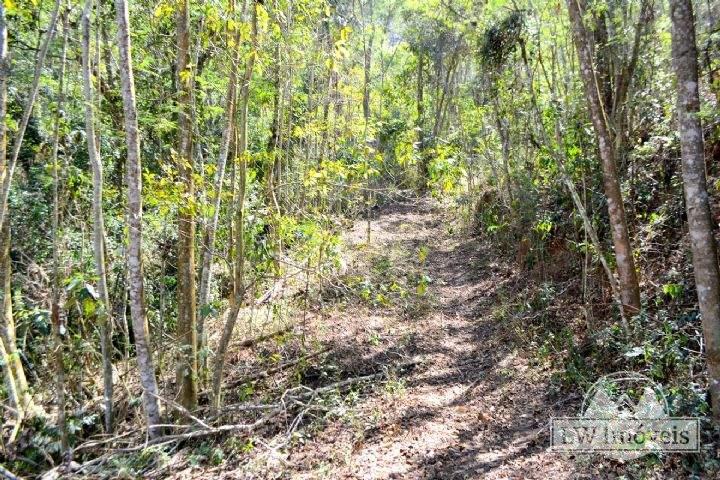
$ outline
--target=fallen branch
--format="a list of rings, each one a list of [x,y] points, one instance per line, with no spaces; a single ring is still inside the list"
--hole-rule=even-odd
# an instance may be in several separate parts
[[[343,390],[355,384],[377,380],[387,376],[392,370],[400,371],[422,363],[418,358],[375,373],[343,380],[315,389],[302,386],[288,390],[282,395],[278,403],[265,405],[241,404],[228,406],[226,410],[247,411],[269,410],[269,412],[254,422],[245,424],[231,424],[192,430],[182,433],[165,435],[148,440],[139,445],[132,447],[117,449],[112,453],[130,453],[140,451],[152,446],[156,446],[228,433],[248,433],[268,424],[272,420],[287,410],[288,406],[298,405],[303,407],[303,412],[294,419],[291,428],[297,428],[301,419],[312,407],[302,400],[309,401],[324,393],[339,390]],[[78,471],[103,463],[110,456],[104,455],[82,465]],[[324,352],[319,351],[312,355],[318,355]],[[221,414],[213,418],[218,418]],[[208,422],[203,422],[206,426]]]
[[[282,364],[264,371],[262,371],[252,375],[246,376],[242,378],[225,385],[224,389],[236,387],[244,383],[266,378],[277,373],[297,365],[302,362],[318,356],[330,351],[330,347],[325,348],[310,354],[301,356],[294,360]]]
[[[250,347],[262,342],[270,339],[276,336],[282,335],[291,331],[293,327],[287,327],[280,330],[256,337],[255,338],[247,339],[239,343],[239,347],[244,348]]]
[[[75,452],[86,449],[95,447],[116,441],[128,436],[134,434],[138,432],[138,430],[133,430],[114,436],[100,440],[86,442],[78,446],[74,450]]]
[[[200,419],[194,415],[184,407],[173,400],[162,397],[152,392],[147,391],[150,395],[165,403],[169,405],[198,424],[199,425],[204,428],[211,428],[210,426]]]
[[[319,394],[326,393],[335,390],[342,390],[357,383],[361,383],[380,379],[388,375],[390,369],[385,370],[385,371],[358,377],[351,378],[336,382],[313,390],[309,390],[304,394],[297,398],[302,398],[313,397]],[[391,367],[395,370],[403,370],[412,367],[421,363],[421,359],[414,359]]]
[[[0,478],[8,480],[24,480],[20,477],[14,474],[8,470],[1,466],[0,467]]]
[[[262,404],[242,403],[238,404],[223,406],[222,412],[211,416],[206,418],[209,422],[213,421],[226,415],[235,412],[240,412],[261,411],[272,410],[277,408],[281,406],[280,404]]]
[[[206,437],[223,433],[248,432],[252,431],[266,424],[283,411],[282,405],[261,418],[254,422],[249,424],[238,424],[224,425],[207,429],[190,431],[185,433],[160,436],[150,440],[140,445],[122,450],[122,452],[128,453],[142,450],[148,447],[168,443]]]

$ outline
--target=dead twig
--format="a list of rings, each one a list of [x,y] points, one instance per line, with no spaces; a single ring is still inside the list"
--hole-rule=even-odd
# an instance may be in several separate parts
[[[190,431],[183,433],[160,436],[150,440],[142,445],[122,450],[127,453],[142,450],[150,446],[156,446],[163,444],[206,437],[224,433],[250,432],[268,423],[272,419],[283,412],[283,408],[277,408],[253,423],[245,424],[236,424],[224,425],[207,429]]]
[[[388,375],[390,369],[385,370],[385,371],[358,377],[351,378],[336,382],[326,386],[313,390],[311,390],[301,397],[314,396],[336,390],[342,390],[355,384],[380,379]],[[412,367],[421,363],[421,359],[414,359],[391,367],[394,370],[403,370]]]
[[[286,328],[260,336],[244,340],[237,345],[242,348],[247,348],[255,345],[262,342],[270,339],[276,336],[282,335],[291,331],[293,327],[286,327]],[[259,303],[255,305],[262,305],[262,303]]]
[[[277,373],[297,365],[302,362],[323,354],[329,351],[331,347],[327,347],[316,352],[306,355],[301,356],[294,360],[282,364],[264,371],[259,372],[255,374],[244,377],[228,384],[223,388],[234,388],[244,383],[266,378]]]
[[[168,399],[149,391],[145,392],[161,401],[169,405],[175,409],[195,422],[202,427],[206,429],[211,428],[210,426],[199,418],[195,416],[183,406],[172,400]]]
[[[20,477],[14,474],[8,470],[1,466],[0,467],[0,478],[8,480],[24,480]]]
[[[231,424],[214,427],[207,426],[207,421],[202,421],[195,417],[195,421],[206,426],[200,429],[190,430],[191,426],[184,426],[189,430],[185,432],[160,436],[153,439],[148,439],[141,444],[131,447],[118,449],[81,465],[77,472],[101,464],[111,458],[111,454],[136,452],[151,447],[157,447],[168,444],[229,433],[249,433],[268,424],[275,418],[287,411],[289,406],[302,406],[301,411],[293,418],[288,431],[287,438],[298,428],[302,420],[307,413],[321,407],[310,404],[314,399],[321,395],[332,391],[343,390],[357,384],[381,379],[388,376],[391,371],[400,371],[421,363],[420,359],[413,359],[380,372],[338,381],[322,387],[314,389],[304,386],[295,387],[284,392],[277,403],[264,405],[242,404],[228,406],[223,413],[227,413],[227,409],[241,411],[270,410],[254,422],[242,424]]]
[[[84,443],[80,445],[74,449],[75,452],[86,449],[91,448],[110,443],[114,442],[133,434],[138,432],[137,430],[133,430],[124,433],[100,440],[94,441],[89,441]]]

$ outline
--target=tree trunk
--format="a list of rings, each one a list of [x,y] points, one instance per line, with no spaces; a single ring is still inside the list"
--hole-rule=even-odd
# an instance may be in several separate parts
[[[34,77],[20,123],[14,138],[11,158],[7,162],[7,127],[4,121],[0,122],[0,151],[0,317],[0,343],[3,343],[1,351],[6,368],[5,380],[9,395],[17,410],[18,422],[11,436],[13,440],[25,414],[34,410],[32,398],[29,393],[27,381],[16,344],[12,305],[10,247],[11,239],[8,209],[8,201],[11,183],[28,123],[32,112],[39,87],[41,74],[50,44],[55,35],[61,0],[56,0],[47,33],[39,52],[35,66]],[[4,2],[0,3],[0,118],[7,117],[7,90],[9,71],[8,39],[6,12]]]
[[[178,304],[177,335],[179,350],[177,364],[180,404],[189,410],[194,410],[197,406],[198,389],[197,385],[198,371],[197,345],[196,301],[194,247],[195,226],[193,209],[187,206],[193,204],[194,196],[191,113],[191,93],[192,83],[189,62],[189,0],[179,0],[177,15],[177,47],[176,78],[178,93],[178,147],[177,158],[179,179],[184,189],[183,195],[184,199],[178,213],[177,282],[177,300]]]
[[[363,87],[363,111],[364,127],[362,144],[366,165],[369,167],[372,154],[369,148],[368,140],[371,109],[370,87],[371,88],[372,53],[375,34],[374,29],[368,40],[363,39],[364,80]],[[366,189],[364,195],[367,221],[366,230],[366,241],[369,246],[371,242],[372,212],[372,185],[371,178],[368,176],[366,183]],[[366,14],[361,7],[361,11],[363,18],[363,36],[367,36],[366,25],[368,20],[372,23],[372,17],[374,10],[372,0],[369,1],[369,19],[366,18]],[[342,209],[342,198],[339,203]]]
[[[672,24],[672,54],[677,83],[677,112],[681,146],[683,182],[697,293],[703,328],[708,369],[708,376],[713,415],[716,421],[720,421],[720,276],[715,239],[713,233],[713,223],[708,197],[705,166],[703,134],[699,116],[700,106],[698,90],[698,67],[694,15],[691,0],[671,0],[670,9]]]
[[[204,323],[207,307],[210,302],[210,286],[212,278],[212,269],[214,253],[214,246],[220,211],[224,177],[230,149],[231,140],[234,134],[237,79],[237,65],[239,61],[239,48],[230,60],[230,68],[227,92],[225,116],[225,124],[215,178],[215,183],[213,201],[213,215],[206,231],[200,277],[199,296],[201,311],[198,323],[198,332],[201,347],[205,347],[207,342],[204,330]],[[235,46],[239,46],[241,38],[241,32],[238,28],[234,37]],[[203,362],[204,368],[207,363]]]
[[[330,109],[330,105],[332,101],[332,91],[337,81],[335,69],[335,60],[334,47],[330,24],[330,18],[325,18],[322,22],[322,34],[325,41],[325,45],[326,53],[329,57],[327,68],[326,90],[323,104],[322,117],[322,132],[318,155],[318,166],[326,159],[326,150],[329,133],[329,126],[328,122]]]
[[[593,58],[587,33],[584,26],[579,0],[567,0],[576,47],[580,63],[580,70],[590,110],[590,115],[598,141],[603,173],[603,182],[608,205],[609,216],[623,305],[628,315],[635,315],[640,310],[640,290],[627,225],[625,212],[616,165],[616,154],[602,101],[599,94],[599,87],[593,64]]]
[[[555,118],[555,140],[553,144],[542,120],[543,116],[540,109],[535,91],[532,71],[528,62],[528,58],[524,43],[521,43],[521,54],[527,78],[527,84],[538,132],[545,147],[551,151],[558,165],[561,179],[566,186],[577,211],[583,222],[585,238],[590,240],[593,246],[610,285],[613,299],[620,309],[622,327],[626,335],[629,335],[629,326],[624,311],[618,282],[606,258],[600,241],[586,208],[587,200],[583,201],[577,191],[567,171],[567,149],[559,147],[563,144],[559,117]],[[551,102],[558,102],[555,84],[548,81],[548,86],[551,92]],[[583,268],[584,280],[587,268],[584,264]],[[564,110],[569,111],[567,103]]]
[[[231,304],[214,360],[211,404],[213,408],[218,409],[221,403],[221,389],[225,357],[245,294],[245,284],[244,273],[245,269],[244,220],[244,206],[247,170],[247,130],[248,116],[249,86],[253,71],[258,48],[257,7],[254,0],[252,0],[252,10],[251,31],[252,51],[249,55],[242,84],[240,88],[239,109],[240,114],[239,125],[239,136],[237,148],[237,154],[240,160],[239,179],[239,188],[236,205],[234,233],[235,259],[234,299]]]
[[[61,114],[65,98],[64,84],[65,76],[67,47],[69,31],[69,13],[66,8],[62,13],[63,23],[63,38],[58,86],[58,96],[55,115],[52,156],[53,178],[52,253],[53,262],[51,323],[53,343],[53,359],[54,363],[57,410],[57,425],[61,435],[61,450],[64,455],[68,448],[68,433],[66,424],[65,403],[65,374],[63,354],[63,336],[66,331],[61,319],[61,281],[59,251],[61,241],[59,237],[59,162],[58,158],[60,139]]]
[[[459,51],[455,50],[448,62],[442,87],[440,89],[440,81],[438,77],[438,97],[436,101],[435,115],[432,132],[432,142],[434,143],[438,137],[442,129],[444,116],[448,106],[451,86],[455,70],[458,64]]]
[[[18,412],[19,419],[23,419],[33,408],[33,403],[17,346],[12,304],[10,251],[11,239],[9,217],[6,217],[5,223],[0,230],[0,269],[0,323],[0,335],[5,353],[6,377],[6,385],[14,382],[14,392],[16,399],[14,405]]]
[[[17,381],[11,364],[12,358],[6,346],[6,333],[8,326],[5,303],[12,296],[9,288],[5,288],[5,278],[11,274],[5,267],[5,259],[8,254],[6,246],[9,246],[9,238],[5,239],[7,234],[5,222],[0,228],[0,269],[0,296],[0,334],[0,354],[2,359],[6,392],[10,405],[18,411],[18,424],[22,419]],[[7,88],[9,69],[8,61],[7,27],[4,3],[0,1],[0,118],[5,118],[7,111]],[[6,173],[7,135],[6,122],[0,122],[0,180],[4,180]]]
[[[424,56],[422,52],[417,52],[417,58],[418,62],[417,69],[416,102],[417,113],[416,126],[418,138],[418,188],[421,193],[426,192],[429,173],[429,169],[428,160],[424,153],[425,141],[423,127],[424,129],[424,81],[423,77],[424,63]]]
[[[276,183],[279,179],[279,166],[282,153],[279,148],[281,141],[280,137],[282,129],[282,96],[281,73],[281,56],[280,43],[279,39],[274,49],[274,59],[272,63],[276,66],[273,70],[274,91],[273,100],[273,113],[269,138],[267,146],[267,151],[269,155],[266,176],[266,197],[267,207],[275,212],[279,212],[279,207],[276,189]],[[272,230],[271,234],[274,248],[274,221],[271,220],[270,224]]]
[[[55,35],[61,0],[56,0],[47,33],[39,52],[35,66],[34,77],[26,104],[24,108],[23,115],[14,138],[11,158],[5,167],[0,190],[0,225],[4,225],[7,210],[10,187],[26,130],[34,105],[40,85],[40,79],[50,44]],[[2,10],[4,37],[5,46],[3,51],[5,66],[3,74],[7,79],[9,67],[7,63],[7,29],[4,6]],[[4,162],[6,156],[2,156]]]
[[[119,65],[121,76],[121,91],[123,99],[127,155],[128,213],[129,240],[128,251],[128,271],[130,306],[140,378],[143,389],[143,402],[150,435],[155,437],[162,433],[160,429],[152,427],[161,423],[161,415],[157,397],[158,389],[150,347],[150,335],[144,308],[143,275],[142,268],[142,175],[138,126],[129,26],[129,14],[126,0],[115,0],[118,29]]]
[[[370,115],[370,94],[371,72],[371,65],[373,45],[375,36],[375,31],[373,31],[368,39],[364,41],[363,49],[364,71],[363,96],[363,117],[365,121],[365,129],[367,134],[367,128]],[[374,6],[372,0],[368,1],[369,11],[369,19],[366,19],[366,13],[361,10],[363,18],[363,36],[367,35],[366,28],[366,24],[368,20],[372,25],[372,18],[374,11]]]
[[[509,204],[511,208],[514,202],[510,172],[509,168],[510,162],[510,135],[507,121],[501,116],[498,99],[496,95],[493,100],[493,106],[495,117],[497,131],[501,141],[502,161],[503,169],[505,177],[505,185],[508,197]]]
[[[93,220],[93,248],[96,271],[98,279],[98,292],[102,306],[99,310],[98,318],[100,322],[100,339],[103,364],[105,429],[107,433],[112,432],[113,406],[112,349],[111,339],[112,333],[111,307],[109,299],[105,259],[105,235],[103,205],[103,169],[97,146],[95,131],[95,122],[93,109],[94,103],[94,95],[91,80],[90,49],[90,19],[92,11],[93,0],[86,0],[82,18],[82,67],[86,136],[88,151],[93,177],[93,198],[92,202]]]
[[[9,215],[4,215],[0,224],[0,353],[2,357],[5,373],[5,381],[9,399],[13,407],[17,410],[18,428],[27,410],[32,408],[32,400],[28,392],[28,386],[24,371],[15,342],[15,328],[12,307],[10,245],[11,241]],[[7,114],[7,92],[9,71],[8,38],[5,7],[0,1],[0,118],[5,118]],[[7,157],[7,136],[8,132],[6,122],[0,122],[0,178],[4,187],[6,183],[9,192],[9,184],[10,168],[6,161]],[[0,209],[7,211],[7,194],[0,199]],[[21,142],[22,137],[16,137],[15,143]]]

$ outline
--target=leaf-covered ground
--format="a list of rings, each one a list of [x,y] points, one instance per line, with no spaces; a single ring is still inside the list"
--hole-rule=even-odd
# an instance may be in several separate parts
[[[287,456],[288,466],[298,478],[525,478],[573,478],[573,464],[547,451],[549,418],[563,401],[552,394],[548,384],[549,370],[530,364],[502,325],[501,304],[511,301],[509,287],[516,273],[515,267],[502,262],[488,247],[465,236],[431,204],[406,203],[386,208],[372,224],[372,247],[365,249],[365,222],[359,222],[347,237],[358,248],[356,268],[371,267],[381,258],[388,258],[400,270],[420,269],[430,280],[425,297],[412,300],[427,305],[401,309],[396,315],[354,318],[351,311],[337,317],[337,333],[346,332],[348,343],[358,345],[358,355],[385,358],[419,358],[422,362],[413,372],[394,378],[395,384],[382,386],[357,404],[353,423],[339,418]],[[379,338],[381,345],[361,349],[371,338]]]
[[[316,344],[331,348],[319,364],[305,369],[303,380],[321,385],[332,377],[347,378],[388,369],[388,376],[324,401],[327,408],[316,414],[309,413],[288,441],[277,443],[278,434],[272,439],[255,439],[248,453],[214,467],[192,466],[185,461],[179,470],[163,468],[163,477],[188,478],[202,475],[220,478],[343,478],[372,479],[409,478],[578,478],[574,461],[549,452],[549,418],[555,414],[574,414],[579,397],[560,393],[550,385],[551,370],[522,351],[505,321],[504,309],[513,302],[513,286],[521,272],[489,246],[458,231],[457,224],[442,215],[440,207],[426,200],[385,206],[373,216],[370,247],[367,245],[367,221],[360,220],[345,234],[346,251],[351,252],[342,276],[328,280],[323,291],[324,313],[315,311],[308,323],[307,335]],[[412,363],[411,367],[396,371],[392,366]]]
[[[389,204],[373,212],[369,245],[367,241],[367,220],[359,219],[344,230],[341,268],[316,277],[302,275],[302,265],[276,283],[270,304],[245,315],[232,349],[226,375],[224,410],[217,416],[205,404],[197,414],[213,427],[254,424],[280,405],[279,413],[256,428],[215,434],[142,450],[143,439],[136,436],[125,443],[134,449],[105,448],[100,468],[83,470],[91,478],[350,479],[427,479],[714,478],[688,476],[681,457],[648,458],[625,465],[595,456],[568,457],[549,451],[550,417],[578,415],[583,394],[577,380],[568,376],[563,359],[562,345],[578,340],[570,337],[546,351],[537,342],[537,329],[557,328],[581,330],[584,323],[577,299],[575,272],[564,269],[563,251],[550,252],[542,274],[555,278],[550,296],[514,252],[505,251],[489,239],[467,234],[443,206],[425,198]],[[239,340],[262,337],[261,341],[248,343]]]

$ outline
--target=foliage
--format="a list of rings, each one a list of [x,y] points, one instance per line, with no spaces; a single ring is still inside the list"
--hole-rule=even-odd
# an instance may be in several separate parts
[[[383,252],[364,273],[346,269],[347,248],[342,239],[348,219],[373,221],[374,211],[420,185],[447,210],[466,221],[469,232],[494,244],[500,255],[513,260],[528,282],[510,294],[519,300],[496,306],[496,322],[510,321],[536,362],[557,368],[557,389],[579,389],[599,375],[619,369],[637,370],[666,385],[676,414],[706,414],[708,407],[700,321],[686,235],[667,8],[645,2],[588,1],[584,16],[615,145],[618,177],[643,290],[642,309],[630,322],[631,335],[623,335],[600,259],[616,267],[603,178],[564,1],[279,0],[274,2],[190,1],[191,68],[176,73],[176,1],[130,1],[131,28],[142,164],[144,307],[162,388],[171,390],[178,321],[180,266],[178,215],[189,214],[198,226],[192,245],[199,280],[204,267],[212,271],[208,303],[196,307],[199,318],[219,331],[223,312],[237,300],[247,307],[285,278],[292,301],[269,300],[268,316],[284,318],[294,309],[312,310],[312,293],[319,291],[319,311],[329,294],[372,310],[395,310],[413,322],[432,311],[434,278],[427,261],[433,247],[415,244],[408,252]],[[92,237],[94,183],[87,144],[80,59],[80,2],[69,2],[67,32],[59,26],[39,78],[39,95],[33,106],[7,200],[12,238],[8,259],[12,279],[2,295],[9,297],[19,358],[27,370],[35,402],[55,413],[58,364],[65,374],[68,439],[71,449],[102,431],[100,327],[107,318],[114,325],[110,357],[130,392],[115,426],[143,418],[133,364],[135,335],[128,321],[126,150],[115,11],[109,2],[97,2],[91,17],[92,82],[97,143],[103,165],[104,259],[107,272],[109,308],[101,300]],[[6,126],[12,151],[54,2],[5,0],[10,54]],[[720,131],[720,44],[715,6],[697,4],[701,66],[702,108],[710,184],[719,187]],[[61,428],[42,416],[28,421],[11,451],[17,470],[32,475],[61,460]],[[250,438],[233,445],[193,444],[190,463],[216,466],[257,447]],[[179,87],[192,90],[192,159],[178,160]],[[147,449],[115,464],[116,471],[133,476],[167,461],[162,449]],[[61,311],[61,360],[54,361],[52,303]],[[567,188],[573,185],[600,243],[594,243]],[[226,125],[233,126],[225,175],[219,162]],[[63,35],[69,36],[64,91],[59,92]],[[242,383],[236,393],[243,401],[258,394],[253,383]],[[199,345],[201,364],[217,355],[216,344]],[[397,378],[386,384],[387,395],[401,396],[406,386]],[[612,95],[623,85],[629,90],[626,100],[615,106]],[[190,195],[182,171],[190,166],[195,191]],[[205,244],[215,215],[218,219],[214,244]],[[383,333],[371,332],[367,342],[382,346]],[[243,76],[251,58],[256,63],[246,85]],[[247,129],[247,150],[238,139],[243,127]],[[51,225],[55,206],[60,218],[56,232]],[[209,388],[209,371],[202,371],[199,381]],[[248,111],[228,114],[244,100]],[[209,266],[199,265],[206,251],[211,251]],[[709,192],[715,208],[720,187]],[[453,235],[464,229],[454,224],[447,226]],[[334,398],[336,407],[354,399]],[[57,159],[52,147],[57,127]],[[285,358],[268,356],[274,366]],[[557,314],[572,310],[572,320]]]

